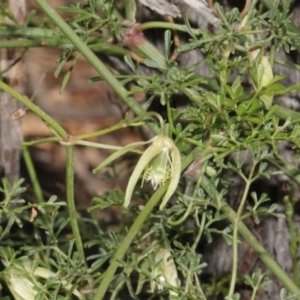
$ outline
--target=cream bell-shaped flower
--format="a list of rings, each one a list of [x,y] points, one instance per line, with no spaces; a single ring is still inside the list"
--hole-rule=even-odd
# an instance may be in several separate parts
[[[142,186],[144,181],[150,181],[155,191],[159,186],[164,185],[167,180],[170,179],[170,183],[159,208],[163,210],[167,202],[175,191],[179,182],[181,171],[181,162],[180,153],[174,142],[169,138],[162,134],[159,134],[148,142],[152,142],[151,146],[147,148],[140,158],[129,180],[125,196],[124,207],[129,205],[135,186],[141,175],[144,171]]]
[[[34,262],[27,259],[14,263],[10,264],[2,259],[1,261],[5,267],[4,272],[5,276],[6,275],[4,279],[15,300],[35,300],[39,289],[43,289],[43,284],[39,281],[39,277],[48,280],[46,279],[51,278],[59,281],[63,288],[68,291],[72,290],[72,293],[79,299],[85,299],[83,295],[76,289],[73,289],[73,285],[65,280],[60,278],[60,276],[45,268],[36,266]]]
[[[151,281],[151,286],[152,292],[156,286],[158,290],[163,290],[163,285],[166,283],[174,287],[178,286],[177,282],[178,278],[177,269],[174,261],[169,250],[163,247],[158,248],[160,249],[156,249],[155,254],[155,259],[156,263],[158,262],[153,272],[153,276],[157,279],[157,282]],[[170,295],[177,296],[179,294],[171,290],[169,290]]]

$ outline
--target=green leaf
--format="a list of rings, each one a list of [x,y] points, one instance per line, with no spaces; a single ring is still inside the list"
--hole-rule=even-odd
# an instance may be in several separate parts
[[[269,90],[265,91],[261,94],[259,95],[259,99],[263,102],[267,110],[268,109],[271,107],[271,106],[273,102],[274,94],[274,92]]]
[[[60,90],[60,92],[61,94],[64,90],[70,78],[71,73],[71,69],[70,69],[64,74]]]
[[[125,63],[130,67],[132,71],[136,74],[137,70],[136,69],[135,63],[134,65],[133,61],[130,56],[126,55],[125,54],[124,59]]]
[[[168,60],[170,55],[170,51],[172,44],[171,36],[171,32],[170,30],[166,30],[164,35],[165,49],[165,56],[166,60]]]
[[[161,65],[154,61],[147,58],[144,60],[144,64],[149,67],[152,68],[156,69],[160,69],[164,70],[165,68],[165,66],[163,65]]]

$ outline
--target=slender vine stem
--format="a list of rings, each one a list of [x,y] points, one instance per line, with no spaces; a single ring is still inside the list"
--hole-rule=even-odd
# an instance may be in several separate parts
[[[259,285],[257,284],[253,289],[252,295],[250,300],[255,300],[258,290]]]
[[[163,126],[163,122],[162,118],[158,113],[154,112],[148,112],[144,114],[132,119],[128,119],[126,118],[122,120],[118,123],[108,128],[103,129],[95,132],[78,135],[73,137],[73,141],[77,141],[89,138],[96,137],[107,134],[114,131],[130,126],[140,126],[144,124],[143,118],[144,119],[152,117],[150,116],[154,116],[158,119],[161,129]]]
[[[199,223],[198,212],[199,211],[196,211],[195,216],[196,223],[199,229],[197,235],[191,248],[191,251],[196,251],[196,248],[201,238],[204,231],[206,219],[206,214],[202,214],[201,219],[201,223]],[[208,155],[204,157],[200,162],[202,166],[201,171],[194,190],[193,194],[193,198],[196,197],[197,191],[197,190],[201,185],[201,183],[204,177],[208,163],[208,159],[211,158],[212,155]]]
[[[7,38],[18,37],[34,39],[53,39],[58,32],[51,29],[39,28],[22,27],[8,26],[3,27],[0,30],[0,38]]]
[[[60,138],[56,137],[48,137],[50,138],[45,138],[32,141],[24,142],[23,141],[22,146],[28,147],[29,146],[33,146],[45,143],[52,142],[56,142],[60,141]]]
[[[2,81],[0,81],[0,88],[22,103],[28,108],[38,115],[42,120],[46,122],[47,125],[55,135],[59,137],[64,140],[67,140],[68,136],[68,135],[64,129],[52,118],[36,105],[27,98],[27,97],[23,96],[10,87]]]
[[[133,23],[135,22],[135,19],[137,7],[136,0],[124,0],[125,12],[126,16],[126,20],[127,20]]]
[[[123,258],[132,242],[142,227],[144,223],[154,208],[158,203],[165,192],[167,188],[167,184],[160,187],[153,195],[149,200],[145,206],[142,211],[135,220],[129,231],[119,247],[115,253],[111,261],[97,290],[93,300],[105,299],[104,297],[109,286],[113,278],[116,271],[120,264],[120,262]]]
[[[76,141],[71,143],[74,145],[79,145],[83,146],[96,148],[103,149],[116,150],[120,150],[124,148],[120,146],[116,146],[104,144],[92,142],[84,141]],[[143,152],[135,149],[132,149],[131,152],[133,152],[141,154]]]
[[[174,221],[170,219],[168,219],[168,224],[172,226],[177,226],[181,224],[186,220],[190,213],[192,208],[193,203],[191,202],[193,201],[191,201],[188,206],[186,210],[182,216],[178,219]]]
[[[35,171],[34,165],[31,158],[28,148],[28,147],[23,146],[22,148],[23,156],[26,166],[26,168],[28,171],[31,182],[34,190],[35,196],[37,200],[37,203],[41,204],[45,203],[45,201],[43,195],[42,189],[41,187]]]
[[[108,288],[119,265],[120,260],[122,260],[127,250],[135,237],[143,226],[144,223],[154,208],[158,203],[168,188],[168,182],[157,190],[149,200],[145,206],[142,211],[135,220],[128,233],[116,252],[112,259],[108,268],[104,275],[103,279],[100,284],[93,299],[93,300],[104,299],[104,296]],[[199,149],[196,148],[183,160],[182,165],[182,170],[184,170],[195,158],[198,155]]]
[[[284,202],[286,218],[287,223],[289,232],[290,240],[290,250],[292,262],[292,266],[294,282],[299,285],[299,270],[298,265],[299,267],[298,256],[298,247],[299,239],[297,239],[297,235],[298,235],[296,226],[294,224],[294,218],[293,220],[294,212],[294,206],[295,204],[292,198],[292,197],[287,195],[286,197],[285,195],[283,202]]]
[[[242,221],[237,221],[237,227],[239,232],[266,265],[270,270],[289,291],[299,296],[300,298],[300,291],[299,287],[295,284],[278,264],[270,255],[246,226]],[[221,209],[228,219],[229,219],[234,225],[237,219],[236,212],[223,200],[221,200]],[[211,184],[207,178],[203,178],[202,183],[202,187],[217,203],[218,199],[218,195],[216,193],[215,187],[211,185]]]
[[[205,227],[206,218],[206,214],[202,214],[201,218],[201,222],[199,222],[198,215],[198,211],[196,211],[195,214],[196,223],[199,229],[197,235],[191,248],[191,251],[195,252],[198,245],[203,234]]]
[[[44,0],[34,0],[45,13],[58,27],[74,45],[81,53],[87,60],[103,78],[114,90],[118,95],[136,114],[140,116],[147,112],[137,103],[133,97],[129,97],[126,89],[122,85],[115,77],[106,67],[92,51],[80,38],[70,27],[54,9]],[[154,123],[148,125],[152,131],[158,134],[160,130]]]
[[[247,177],[246,179],[242,173],[240,177],[245,178],[246,184],[245,185],[241,201],[236,214],[236,218],[233,224],[233,241],[232,245],[233,249],[233,254],[232,273],[231,278],[230,287],[228,295],[230,297],[232,297],[234,293],[236,282],[238,267],[238,223],[240,222],[241,218],[249,191],[252,181],[252,179],[254,172],[256,164],[253,162],[251,168],[248,178]]]
[[[49,39],[45,40],[15,40],[1,41],[0,48],[23,48],[42,47],[51,47],[58,46],[58,42],[57,39]]]
[[[172,116],[172,109],[170,104],[170,100],[168,98],[166,104],[167,110],[168,122],[170,126],[171,131],[174,135],[175,131],[174,124]]]
[[[280,170],[282,170],[286,176],[287,176],[293,181],[297,184],[300,185],[300,173],[299,169],[289,162],[287,161],[279,155],[275,155],[267,158],[267,161],[271,163],[273,165]]]
[[[85,258],[82,241],[78,225],[78,219],[76,215],[76,211],[74,195],[74,146],[70,145],[71,146],[66,146],[66,195],[68,207],[68,211],[70,219],[70,222],[76,245],[78,253],[80,259],[83,264],[85,263]]]
[[[276,96],[283,95],[293,92],[297,91],[298,90],[299,92],[300,86],[300,82],[297,82],[297,83],[290,86],[284,89],[279,90],[281,91],[276,91],[275,94]]]
[[[158,28],[174,30],[184,32],[188,32],[186,25],[182,25],[173,23],[165,22],[160,22],[157,21],[153,22],[146,22],[138,26],[138,29],[142,31],[145,30],[154,28]],[[200,33],[200,30],[196,29],[191,29],[194,34],[197,35]]]

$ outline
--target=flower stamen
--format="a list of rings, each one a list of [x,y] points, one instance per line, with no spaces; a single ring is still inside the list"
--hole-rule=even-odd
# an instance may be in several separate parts
[[[173,168],[169,153],[170,151],[169,147],[165,146],[162,150],[157,156],[153,158],[149,165],[146,168],[143,176],[142,187],[143,185],[144,180],[149,181],[151,181],[151,185],[155,191],[159,186],[164,185],[165,182],[171,177]]]

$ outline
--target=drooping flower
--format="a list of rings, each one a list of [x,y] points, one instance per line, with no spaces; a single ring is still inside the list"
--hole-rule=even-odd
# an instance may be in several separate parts
[[[165,182],[170,178],[170,182],[159,209],[163,210],[167,202],[175,191],[180,178],[181,168],[180,152],[172,140],[161,133],[161,135],[153,137],[151,146],[147,148],[139,160],[130,178],[125,196],[124,207],[128,207],[135,186],[141,175],[144,171],[142,185],[145,180],[151,182],[153,188],[156,189],[160,186],[165,184]]]
[[[256,68],[256,76],[252,76],[254,80],[252,81],[257,83],[254,84],[255,90],[260,91],[259,98],[264,104],[268,110],[271,106],[273,101],[274,95],[274,91],[269,89],[264,90],[263,88],[267,87],[268,85],[272,83],[273,79],[273,73],[272,66],[267,56],[263,55],[261,47],[255,45],[250,48],[248,52],[249,54],[249,58],[250,62],[254,62],[257,59],[259,59]]]
[[[161,291],[165,288],[168,289],[170,296],[173,296],[172,299],[177,299],[178,295],[176,289],[179,287],[178,282],[179,282],[178,278],[177,267],[171,253],[170,249],[169,249],[162,245],[156,240],[139,256],[138,261],[141,262],[140,268],[148,272],[140,272],[137,285],[136,294],[140,294],[143,289],[144,284],[150,279],[150,289],[152,293],[156,290]]]
[[[38,267],[35,262],[28,259],[23,259],[16,262],[10,262],[2,260],[1,261],[5,268],[3,272],[4,272],[4,280],[11,293],[13,294],[14,299],[19,300],[32,300],[37,299],[38,291],[43,289],[43,285],[39,278],[46,279],[46,280],[50,278],[55,279],[60,282],[60,284],[64,289],[68,291],[72,290],[72,293],[79,299],[84,299],[84,296],[76,289],[74,289],[72,284],[68,282],[64,279],[60,278],[60,275],[53,272],[43,267]]]
[[[177,282],[178,278],[177,269],[174,261],[169,250],[163,247],[161,247],[156,250],[155,255],[155,261],[158,262],[158,263],[155,268],[153,273],[153,277],[157,279],[158,283],[156,283],[152,281],[151,284],[151,289],[154,290],[155,286],[156,286],[158,290],[162,290],[165,283],[167,283],[173,287],[177,287],[178,286]],[[169,291],[170,295],[177,296],[179,294],[175,292],[170,289]]]
[[[170,182],[159,209],[163,210],[167,202],[175,191],[179,182],[181,171],[181,162],[180,153],[174,142],[169,138],[163,134],[160,134],[148,141],[132,143],[118,150],[102,162],[98,167],[93,170],[94,173],[106,166],[120,156],[130,151],[137,152],[136,148],[144,144],[152,143],[144,152],[140,158],[129,180],[125,195],[124,206],[126,208],[129,204],[136,184],[143,172],[142,186],[144,181],[150,181],[155,191],[159,186],[164,185],[170,178]]]

